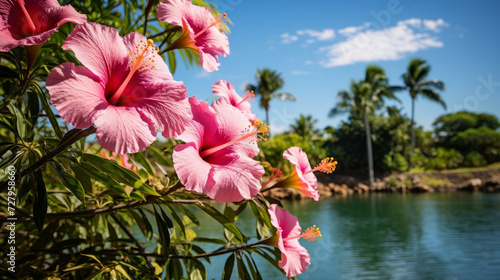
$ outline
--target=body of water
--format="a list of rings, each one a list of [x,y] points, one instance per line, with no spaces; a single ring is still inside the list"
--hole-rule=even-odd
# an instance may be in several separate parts
[[[311,266],[298,279],[444,279],[448,280],[477,279],[500,279],[500,194],[440,193],[432,194],[374,194],[362,196],[337,197],[316,202],[311,200],[287,202],[283,205],[294,215],[297,216],[303,229],[316,224],[320,229],[324,237],[315,242],[299,241],[311,254]],[[254,258],[264,279],[286,279],[282,274],[258,256]],[[220,279],[227,256],[213,257],[211,266],[207,264],[208,279]],[[255,224],[248,222],[251,217],[251,213],[245,213],[237,223],[243,232],[249,236],[255,235]],[[207,219],[203,233],[207,229],[213,227],[213,222]],[[232,276],[237,279],[236,272]]]

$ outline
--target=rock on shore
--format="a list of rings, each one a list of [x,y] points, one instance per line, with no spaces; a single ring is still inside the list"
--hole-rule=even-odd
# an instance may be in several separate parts
[[[318,191],[321,197],[328,197],[336,195],[342,195],[342,196],[375,192],[411,192],[415,193],[432,192],[462,191],[477,192],[500,192],[500,169],[494,169],[490,170],[486,170],[466,172],[445,172],[396,174],[378,178],[370,187],[365,180],[350,176],[331,174],[316,174],[318,179]],[[301,199],[307,197],[293,189],[274,189],[264,194],[277,199]]]

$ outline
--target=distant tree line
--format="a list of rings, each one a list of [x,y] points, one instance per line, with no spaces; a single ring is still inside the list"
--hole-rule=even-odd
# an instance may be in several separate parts
[[[494,115],[464,111],[442,115],[433,122],[433,131],[424,131],[422,127],[417,126],[414,119],[415,101],[419,95],[447,107],[440,94],[445,87],[442,81],[427,78],[431,68],[423,59],[415,59],[410,62],[407,71],[401,76],[405,86],[391,86],[383,69],[377,66],[368,66],[363,80],[352,80],[348,89],[337,94],[339,101],[329,114],[332,117],[345,112],[349,117],[337,127],[327,127],[322,130],[315,128],[317,121],[311,116],[300,116],[287,132],[273,136],[270,140],[261,144],[267,161],[279,168],[288,169],[280,153],[285,147],[300,146],[311,156],[310,160],[314,164],[326,155],[334,155],[339,162],[338,172],[359,171],[367,171],[369,181],[373,183],[374,173],[403,172],[412,169],[429,169],[438,170],[462,167],[477,167],[500,161],[500,122]],[[399,100],[394,93],[403,90],[408,91],[412,100],[411,119],[403,114],[401,108],[386,105],[386,100]]]

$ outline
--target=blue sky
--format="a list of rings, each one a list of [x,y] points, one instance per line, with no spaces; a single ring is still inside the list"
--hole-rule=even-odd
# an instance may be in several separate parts
[[[197,95],[201,100],[211,97],[211,85],[221,79],[232,82],[239,93],[243,93],[242,87],[247,83],[254,83],[256,69],[266,67],[279,71],[286,82],[282,91],[293,93],[297,98],[297,102],[274,100],[271,104],[270,117],[272,129],[277,132],[284,131],[300,114],[311,115],[318,120],[318,129],[330,125],[336,127],[346,115],[328,119],[328,112],[337,103],[336,92],[347,88],[351,79],[362,79],[367,65],[375,64],[384,68],[392,85],[402,85],[401,76],[411,59],[419,57],[427,60],[432,67],[429,78],[436,78],[445,82],[446,88],[442,95],[449,108],[446,112],[440,105],[421,99],[416,100],[416,121],[426,129],[432,129],[431,123],[440,115],[465,109],[477,112],[487,112],[499,116],[500,94],[500,36],[499,1],[425,1],[397,0],[371,1],[366,0],[336,1],[316,0],[313,4],[292,0],[269,1],[233,0],[213,0],[234,22],[229,39],[231,52],[228,57],[220,59],[221,65],[218,72],[207,73],[200,69],[179,67],[173,78],[184,81],[190,96]],[[403,102],[399,105],[409,117],[411,102],[408,92],[401,92],[397,95]],[[255,101],[252,108],[259,118],[264,118],[265,114]]]

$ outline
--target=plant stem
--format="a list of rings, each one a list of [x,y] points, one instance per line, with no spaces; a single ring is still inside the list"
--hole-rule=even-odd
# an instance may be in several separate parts
[[[236,247],[231,247],[226,249],[214,251],[213,252],[194,255],[172,255],[174,254],[165,255],[154,253],[146,252],[140,253],[142,252],[132,252],[128,251],[126,252],[133,255],[148,256],[158,258],[163,258],[190,259],[205,258],[231,253],[240,250],[242,250],[253,247],[260,244],[265,244],[263,243],[264,239],[255,243],[245,245]],[[96,254],[109,255],[118,255],[119,249],[107,249],[96,252]]]
[[[78,211],[70,212],[48,213],[46,217],[51,220],[68,219],[72,219],[80,217],[84,217],[93,216],[99,214],[107,213],[130,208],[142,206],[156,202],[159,197],[155,196],[148,196],[145,201],[134,201],[122,204],[120,204],[104,208],[92,208]],[[162,202],[174,204],[194,204],[201,203],[201,201],[197,199],[187,200],[177,200],[163,200]],[[32,220],[33,216],[30,215],[18,208],[15,208],[16,211],[21,211],[25,213],[27,218],[22,221]]]

